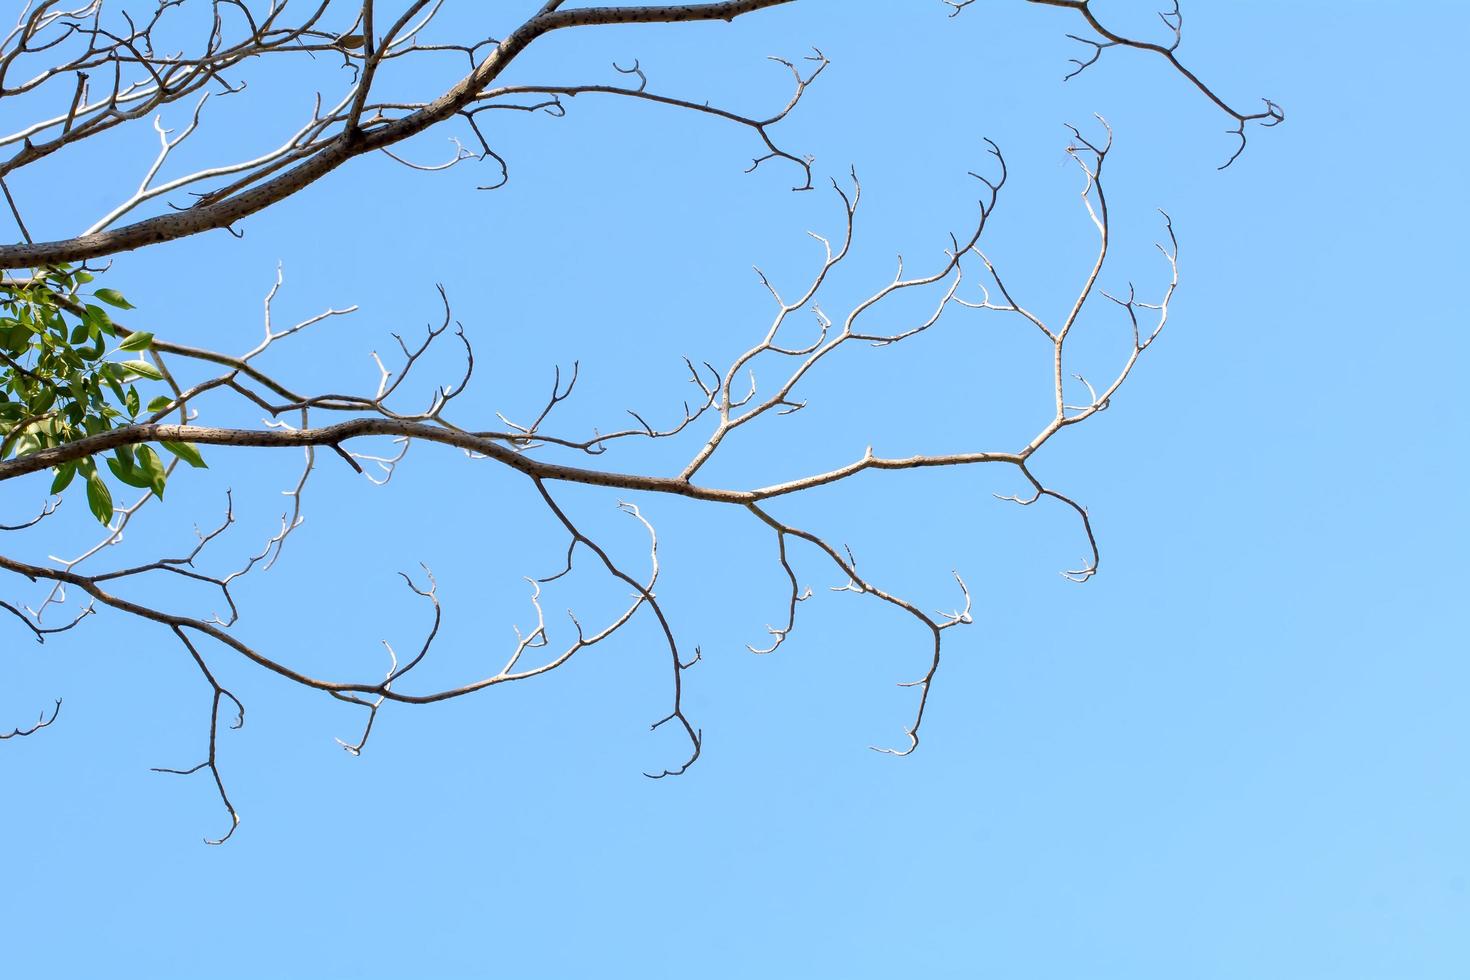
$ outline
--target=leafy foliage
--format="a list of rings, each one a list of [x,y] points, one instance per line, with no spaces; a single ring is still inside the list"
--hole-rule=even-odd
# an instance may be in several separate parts
[[[126,310],[134,307],[114,288],[96,288],[88,298],[80,290],[94,279],[86,270],[62,265],[37,269],[29,279],[0,280],[0,460],[43,450],[138,421],[145,410],[137,385],[164,380],[161,368],[142,358],[115,360],[116,355],[145,353],[153,346],[153,334],[127,330],[114,323],[103,305]],[[168,470],[162,454],[145,445],[120,447],[105,459],[106,468],[118,482],[163,496]],[[56,467],[51,493],[62,493],[80,474],[90,510],[105,525],[114,514],[113,495],[94,458],[88,457]],[[205,465],[193,445],[164,443],[169,452],[196,466]],[[171,395],[159,394],[147,402],[146,414],[159,413],[175,404]]]

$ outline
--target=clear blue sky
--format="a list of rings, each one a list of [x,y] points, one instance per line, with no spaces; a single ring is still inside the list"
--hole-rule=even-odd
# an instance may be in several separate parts
[[[635,500],[661,530],[664,605],[705,661],[685,676],[705,755],[685,778],[650,782],[639,773],[677,761],[683,745],[646,727],[666,710],[668,678],[651,619],[549,678],[430,708],[386,710],[361,759],[333,744],[358,732],[359,715],[215,653],[250,722],[222,739],[221,763],[245,822],[224,848],[199,843],[225,826],[207,777],[156,776],[148,766],[192,764],[202,750],[208,691],[162,630],[105,616],[43,648],[6,633],[0,720],[7,729],[59,695],[66,708],[46,733],[0,746],[4,974],[17,977],[557,977],[1434,978],[1470,977],[1470,678],[1465,635],[1465,403],[1463,46],[1470,20],[1459,3],[1186,3],[1184,59],[1238,104],[1269,95],[1289,116],[1222,174],[1226,120],[1153,58],[1114,51],[1083,78],[1060,84],[1079,24],[1063,11],[985,0],[951,21],[936,2],[801,2],[733,24],[570,33],[537,44],[517,80],[604,80],[609,60],[640,58],[655,89],[756,110],[784,99],[784,79],[764,58],[820,46],[834,63],[780,132],[827,179],[855,164],[865,185],[858,254],[826,305],[830,313],[889,275],[896,250],[918,269],[970,220],[985,136],[1003,146],[1013,171],[987,249],[1043,311],[1062,309],[1092,247],[1061,125],[1104,113],[1117,133],[1109,188],[1120,244],[1105,284],[1157,290],[1156,206],[1170,210],[1181,240],[1181,285],[1169,328],[1110,410],[1046,448],[1037,472],[1090,506],[1104,550],[1100,576],[1081,586],[1057,576],[1083,553],[1077,525],[1059,508],[1019,509],[991,497],[1017,489],[1005,472],[888,474],[779,509],[852,545],[866,571],[929,608],[953,606],[952,567],[972,585],[977,625],[952,632],[918,753],[894,760],[866,748],[902,738],[923,638],[882,606],[846,594],[815,554],[797,553],[799,574],[818,591],[791,643],[768,659],[744,652],[783,611],[772,540],[735,515],[652,497]],[[811,268],[807,230],[837,231],[831,193],[790,195],[791,170],[740,171],[757,148],[747,133],[654,108],[581,98],[566,116],[494,119],[511,185],[479,194],[487,169],[428,175],[363,161],[242,227],[119,259],[109,277],[159,336],[238,351],[253,345],[277,261],[284,267],[283,321],[355,302],[363,307],[272,363],[305,386],[371,388],[377,378],[366,352],[433,319],[441,282],[480,352],[475,410],[526,416],[559,364],[581,357],[584,386],[564,422],[609,426],[625,406],[666,417],[684,396],[679,355],[724,360],[762,329],[769,309],[750,264],[791,285]],[[417,446],[390,487],[375,490],[329,460],[308,492],[307,521],[277,567],[245,588],[242,636],[333,675],[373,676],[385,669],[379,639],[410,646],[424,622],[392,573],[426,561],[443,584],[446,630],[427,672],[442,680],[484,671],[528,617],[524,576],[555,570],[561,544],[520,481],[454,454]],[[861,453],[1013,447],[1045,408],[1045,351],[1017,323],[962,311],[913,345],[851,355],[804,390],[812,406],[736,446],[711,482],[760,483]],[[216,450],[126,547],[167,551],[216,518],[224,485],[243,501],[234,555],[268,535],[297,460]],[[151,133],[117,140],[108,179],[81,156],[27,185],[37,238],[76,233],[124,193],[149,158]],[[270,145],[271,99],[300,112],[306,98],[281,76],[221,110],[197,155]],[[565,491],[568,505],[632,559],[639,544],[609,494]],[[620,597],[589,576],[547,601],[593,612]],[[1106,359],[1123,337],[1100,310],[1090,351]],[[1146,25],[1149,4],[1116,1],[1103,12]],[[4,513],[31,507],[40,489],[5,487]],[[441,129],[410,148],[428,161],[448,147]]]

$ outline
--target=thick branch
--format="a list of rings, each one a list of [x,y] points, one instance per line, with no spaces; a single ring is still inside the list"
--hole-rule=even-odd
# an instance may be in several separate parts
[[[632,474],[570,466],[535,459],[503,445],[504,435],[488,436],[424,423],[385,418],[363,418],[316,428],[256,430],[155,423],[125,426],[0,463],[0,482],[121,447],[160,442],[177,442],[244,447],[302,448],[312,446],[337,446],[350,439],[372,436],[399,436],[447,445],[484,455],[536,479],[663,493],[709,501],[742,505],[843,480],[867,469],[902,469],[952,466],[994,462],[1021,464],[1029,453],[986,452],[895,458],[876,457],[870,451],[862,459],[837,469],[754,490],[722,489],[695,485],[682,478]]]
[[[737,17],[794,0],[724,0],[717,2],[649,6],[607,6],[568,10],[549,10],[526,21],[497,46],[476,69],[427,106],[404,117],[365,130],[349,128],[304,162],[272,179],[225,199],[202,203],[183,212],[162,215],[110,230],[58,241],[0,247],[0,269],[31,268],[41,265],[78,262],[227,227],[291,196],[358,156],[390,147],[448,119],[472,103],[532,41],[555,30],[583,26],[644,23],[672,23],[715,20],[733,21]]]

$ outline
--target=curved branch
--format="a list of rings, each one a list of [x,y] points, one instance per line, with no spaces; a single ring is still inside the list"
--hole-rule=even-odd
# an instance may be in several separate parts
[[[1174,0],[1172,10],[1159,12],[1160,19],[1173,35],[1172,43],[1165,45],[1119,35],[1102,24],[1091,8],[1090,0],[1026,0],[1031,3],[1076,10],[1103,41],[1098,41],[1073,35],[1067,36],[1094,49],[1089,59],[1071,59],[1077,67],[1066,75],[1067,79],[1075,77],[1096,63],[1105,48],[1118,46],[1151,52],[1164,58],[1171,67],[1218,108],[1235,120],[1236,124],[1229,132],[1239,139],[1239,146],[1218,169],[1226,169],[1237,160],[1246,147],[1246,125],[1251,122],[1257,122],[1266,127],[1274,127],[1285,120],[1284,110],[1270,99],[1262,99],[1265,109],[1248,114],[1238,110],[1220,96],[1194,72],[1182,63],[1175,53],[1182,39],[1182,20],[1178,0]],[[957,13],[971,0],[958,3],[947,0]]]
[[[0,740],[5,740],[30,736],[54,723],[58,717],[60,708],[63,700],[58,698],[55,702],[50,717],[46,717],[46,713],[42,711],[39,716],[37,722],[26,728],[16,727],[9,733],[0,732]]]

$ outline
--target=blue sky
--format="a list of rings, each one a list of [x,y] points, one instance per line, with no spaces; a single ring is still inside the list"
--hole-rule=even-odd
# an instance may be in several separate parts
[[[826,180],[855,166],[864,185],[856,252],[823,307],[835,311],[891,276],[895,251],[918,269],[970,221],[986,136],[1003,148],[1012,171],[986,249],[1043,314],[1062,312],[1093,248],[1062,126],[1103,113],[1117,137],[1107,176],[1118,246],[1104,284],[1155,294],[1167,273],[1152,248],[1165,207],[1180,237],[1181,284],[1168,328],[1109,411],[1062,435],[1037,458],[1038,475],[1089,505],[1104,551],[1099,577],[1081,586],[1060,578],[1084,552],[1079,528],[1060,507],[1020,509],[992,497],[1019,489],[1008,472],[889,473],[785,503],[777,512],[850,543],[867,573],[927,608],[954,606],[953,567],[971,585],[976,625],[951,632],[918,753],[894,760],[866,748],[901,740],[924,638],[882,606],[847,594],[815,553],[797,553],[798,575],[818,591],[788,645],[765,659],[744,652],[784,610],[773,540],[741,515],[653,497],[631,497],[660,530],[661,602],[704,661],[686,674],[688,711],[706,734],[702,760],[682,779],[645,780],[684,751],[672,733],[647,731],[668,705],[667,666],[651,619],[551,676],[434,707],[385,710],[362,758],[340,751],[361,716],[214,652],[249,721],[222,741],[221,764],[244,823],[226,847],[204,847],[225,821],[207,781],[148,772],[198,761],[208,693],[177,644],[158,628],[105,616],[45,647],[7,640],[0,708],[7,729],[56,696],[67,700],[55,727],[0,748],[8,910],[0,926],[13,975],[191,977],[936,976],[1018,978],[1452,978],[1470,975],[1470,681],[1463,616],[1467,407],[1455,390],[1469,349],[1463,327],[1463,11],[1458,4],[1187,4],[1182,58],[1238,105],[1265,94],[1288,112],[1224,173],[1226,119],[1153,58],[1119,51],[1066,85],[1068,12],[988,0],[949,20],[939,3],[801,2],[732,24],[568,32],[533,48],[516,80],[607,80],[610,60],[639,58],[655,89],[755,110],[784,100],[786,79],[763,58],[821,48],[834,62],[779,132]],[[243,226],[243,241],[217,234],[118,258],[108,277],[160,337],[242,351],[259,337],[261,299],[282,265],[281,321],[360,303],[271,362],[304,386],[372,388],[371,350],[436,318],[442,282],[479,356],[471,411],[532,415],[558,364],[582,363],[568,429],[611,424],[625,406],[667,417],[685,396],[680,355],[725,362],[764,328],[770,304],[749,266],[793,287],[816,259],[805,230],[836,234],[841,212],[831,191],[792,195],[790,167],[740,173],[757,147],[748,133],[655,108],[580,97],[565,117],[495,120],[512,182],[485,194],[486,168],[427,175],[364,160]],[[425,620],[393,573],[426,562],[441,582],[446,628],[425,673],[442,680],[483,672],[529,615],[523,576],[555,571],[564,545],[521,481],[449,452],[416,446],[389,487],[372,488],[331,460],[312,478],[303,526],[276,567],[242,589],[242,637],[333,675],[376,676],[386,667],[379,640],[411,646]],[[1045,345],[1006,319],[959,309],[913,343],[847,356],[803,390],[811,407],[734,443],[711,483],[762,484],[860,454],[1015,447],[1047,412]],[[298,459],[214,451],[123,548],[176,549],[236,491],[239,554],[269,535]],[[38,238],[76,233],[137,181],[78,155],[44,177],[71,190],[27,215]],[[270,105],[303,107],[300,78],[265,77],[190,148],[201,160],[273,139]],[[636,530],[606,493],[567,488],[565,503],[631,562],[641,561]],[[546,602],[593,614],[621,597],[589,574]],[[1084,349],[1104,365],[1123,350],[1121,326],[1098,309]],[[111,147],[141,170],[154,137],[142,129]],[[612,465],[666,467],[682,450],[603,457]],[[4,512],[32,507],[43,486],[5,487]],[[436,159],[449,146],[441,129],[412,144],[414,159]],[[1102,7],[1120,23],[1147,25],[1147,4]],[[14,189],[39,202],[41,177]]]

